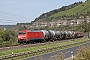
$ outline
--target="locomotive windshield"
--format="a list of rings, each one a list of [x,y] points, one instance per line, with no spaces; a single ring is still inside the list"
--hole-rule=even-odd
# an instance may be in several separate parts
[[[17,34],[26,34],[26,32],[20,32]]]

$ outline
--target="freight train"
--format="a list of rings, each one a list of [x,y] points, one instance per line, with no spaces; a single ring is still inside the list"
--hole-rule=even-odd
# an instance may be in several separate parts
[[[18,43],[21,43],[19,44],[24,43],[28,43],[41,42],[49,41],[62,40],[70,39],[79,38],[84,36],[84,33],[82,32],[66,31],[60,31],[46,30],[22,30],[18,32]]]

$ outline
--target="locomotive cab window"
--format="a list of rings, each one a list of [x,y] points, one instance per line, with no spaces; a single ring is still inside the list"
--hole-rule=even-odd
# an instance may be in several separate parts
[[[26,34],[26,32],[20,32],[17,34]]]

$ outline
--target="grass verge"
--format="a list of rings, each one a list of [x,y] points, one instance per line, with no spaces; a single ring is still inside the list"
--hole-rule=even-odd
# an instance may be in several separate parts
[[[65,45],[73,44],[78,42],[83,42],[89,39],[84,38],[85,39],[77,40],[76,38],[75,40],[69,41],[68,42],[56,43],[54,44],[45,45],[45,46],[36,46],[36,47],[31,47],[31,48],[22,48],[22,49],[18,49],[17,50],[15,49],[15,50],[8,50],[8,51],[0,52],[0,56],[4,56],[5,55],[11,54],[12,52],[15,54],[15,53],[27,52],[27,51],[36,51],[41,49],[47,49],[48,48],[56,47],[56,46],[64,46]],[[41,53],[33,54],[33,55],[25,55],[25,56],[16,57],[16,58],[11,59],[11,60],[17,60],[17,59],[27,58],[27,57],[36,56],[36,55],[41,55],[41,54],[44,54],[47,53],[47,52],[41,52]],[[48,54],[49,52],[53,52],[58,50],[65,49],[65,48],[69,48],[73,46],[67,46],[67,47],[63,47],[63,48],[57,48],[56,50],[50,50],[48,51]],[[75,47],[76,45],[74,45]],[[9,60],[10,60],[10,59]]]

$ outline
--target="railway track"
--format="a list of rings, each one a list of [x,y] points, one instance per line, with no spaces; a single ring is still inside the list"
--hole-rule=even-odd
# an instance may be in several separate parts
[[[59,40],[51,42],[49,41],[50,42],[41,43],[29,44],[23,44],[16,46],[5,47],[1,47],[0,50],[0,52],[8,50],[11,50],[23,48],[28,48],[36,46],[43,46],[44,45],[57,43],[68,41],[73,40],[73,39],[69,39],[71,40],[65,40],[59,41]],[[79,38],[76,40],[82,39],[84,38]],[[76,39],[74,39],[74,40],[75,40]]]

